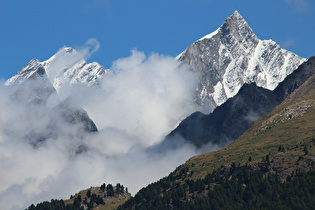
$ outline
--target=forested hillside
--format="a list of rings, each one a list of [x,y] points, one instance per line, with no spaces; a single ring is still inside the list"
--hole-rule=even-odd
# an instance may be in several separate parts
[[[119,209],[247,209],[313,209],[315,202],[315,94],[315,78],[313,74],[308,80],[273,111],[260,119],[247,131],[239,138],[226,147],[218,151],[202,154],[191,158],[167,177],[140,190],[135,196],[122,205]]]
[[[53,199],[49,202],[50,201],[45,201],[38,204],[36,206],[33,204],[26,209],[29,210],[80,210],[89,209],[87,210],[96,209],[103,210],[110,209],[114,209],[116,208],[130,198],[132,196],[128,192],[128,188],[126,188],[122,185],[118,183],[115,187],[111,184],[107,184],[103,183],[100,187],[90,187],[89,189],[83,190],[73,196],[72,194],[69,200],[62,200]]]
[[[315,170],[305,173],[297,173],[294,178],[289,175],[284,183],[276,174],[268,173],[267,165],[262,164],[260,169],[254,170],[247,166],[237,167],[233,163],[230,168],[223,168],[219,170],[215,170],[212,174],[208,174],[204,179],[192,180],[188,179],[184,182],[177,182],[177,176],[173,174],[143,189],[134,197],[118,208],[119,210],[126,209],[312,209],[315,204]],[[183,169],[179,175],[186,177],[187,171]]]

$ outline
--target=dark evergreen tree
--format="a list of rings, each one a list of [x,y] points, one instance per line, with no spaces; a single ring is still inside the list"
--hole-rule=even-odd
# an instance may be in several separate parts
[[[88,198],[92,197],[91,196],[91,190],[88,190],[86,195],[87,195]]]
[[[230,170],[219,170],[207,175],[204,179],[195,181],[191,180],[187,180],[183,183],[178,182],[175,184],[170,180],[170,187],[165,188],[168,178],[163,179],[140,190],[136,195],[117,209],[211,209],[313,209],[315,205],[315,171],[311,171],[307,173],[302,173],[294,177],[287,178],[287,182],[281,182],[278,176],[274,174],[268,173],[264,170],[249,170],[246,166],[238,168],[235,164],[232,174]],[[213,185],[207,188],[204,185]],[[205,197],[206,188],[208,192]],[[159,188],[163,188],[157,193]],[[266,161],[269,159],[266,156]]]
[[[103,183],[100,188],[103,192],[104,192],[106,188],[106,184],[104,183]]]
[[[106,186],[107,196],[114,196],[114,189],[112,185],[110,184],[109,184]]]

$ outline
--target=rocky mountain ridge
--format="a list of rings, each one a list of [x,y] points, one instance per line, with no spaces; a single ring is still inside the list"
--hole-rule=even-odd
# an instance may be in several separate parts
[[[301,84],[292,76],[287,87],[278,88],[278,82],[294,74],[294,66],[298,66],[304,59],[282,49],[272,41],[260,41],[237,11],[216,31],[197,41],[177,58],[183,65],[188,64],[192,70],[201,72],[200,82],[197,92],[196,102],[203,107],[201,111],[210,112],[219,104],[227,109],[221,108],[221,114],[217,114],[219,121],[213,120],[216,125],[221,125],[223,129],[208,129],[208,124],[212,125],[208,117],[199,112],[195,113],[197,120],[203,119],[201,123],[194,121],[188,125],[188,129],[195,128],[191,137],[198,148],[208,142],[221,145],[231,142],[230,136],[221,136],[228,134],[230,130],[232,139],[238,136],[261,116],[275,106]],[[50,80],[52,93],[60,91],[64,85],[83,83],[89,85],[97,85],[100,78],[108,72],[101,67],[97,63],[89,64],[71,48],[64,48],[50,59],[43,62],[33,59],[14,77],[8,80],[6,85],[22,85],[32,80],[37,80],[41,77]],[[82,110],[77,111],[70,107],[60,104],[54,108],[63,116],[66,122],[80,124],[80,130],[89,129],[93,132],[97,127],[92,124],[82,124],[88,117],[87,113]],[[215,141],[203,140],[204,136],[208,137],[207,129],[215,134]],[[78,140],[76,145],[75,152],[80,152],[82,148],[81,136],[76,136]],[[280,98],[276,98],[268,89],[272,89],[277,86]],[[56,135],[44,136],[39,132],[40,139],[34,145]],[[250,97],[241,97],[235,96],[238,100],[227,99],[238,93]],[[250,104],[247,106],[239,105],[240,101]],[[54,125],[49,125],[48,129],[55,129]],[[217,70],[213,67],[219,62]],[[240,121],[236,122],[239,118],[234,117],[241,116]],[[73,138],[74,135],[70,135],[66,138]],[[35,96],[43,94],[35,92]],[[44,102],[48,97],[42,97]],[[30,139],[37,139],[30,135]],[[195,134],[200,136],[195,139]],[[61,59],[64,55],[67,59]],[[179,127],[184,124],[183,120]],[[251,103],[252,99],[256,103]],[[36,138],[39,133],[35,133]]]
[[[239,138],[223,149],[198,155],[191,158],[185,163],[175,169],[172,173],[140,190],[135,196],[122,205],[118,209],[131,209],[135,208],[162,209],[166,208],[177,209],[260,209],[264,208],[271,209],[310,209],[315,202],[314,196],[315,164],[315,97],[314,93],[315,87],[315,74],[308,74],[315,71],[315,56],[295,70],[301,75],[295,84],[293,75],[290,79],[291,83],[285,85],[280,84],[282,91],[297,84],[298,86],[288,97],[271,112],[262,117]],[[299,79],[308,77],[304,83]]]
[[[271,40],[260,40],[237,10],[231,16],[227,18],[221,27],[214,32],[198,40],[187,48],[184,52],[180,54],[177,58],[181,63],[189,65],[192,70],[200,73],[200,82],[196,92],[195,100],[202,107],[201,111],[208,113],[213,111],[215,107],[222,104],[229,98],[234,97],[243,85],[255,82],[257,86],[270,90],[274,90],[280,82],[284,80],[286,76],[290,74],[302,63],[306,60],[284,49]]]
[[[198,147],[208,143],[216,144],[222,146],[232,141],[243,133],[253,122],[273,108],[279,102],[271,93],[278,85],[282,81],[296,69],[299,64],[306,60],[294,54],[283,49],[272,40],[259,40],[247,23],[236,10],[231,16],[226,19],[222,26],[212,33],[198,40],[190,46],[176,58],[183,65],[188,64],[192,71],[200,72],[200,82],[196,92],[196,103],[200,105],[203,112],[211,112],[219,105],[223,105],[212,116],[207,118],[200,112],[195,113],[179,124],[176,130],[171,133],[162,144],[162,148],[169,145],[171,137],[175,135],[180,137]],[[69,46],[60,50],[48,60],[41,62],[34,58],[14,76],[4,84],[20,86],[17,96],[38,103],[45,104],[48,98],[54,93],[58,93],[63,87],[79,83],[90,86],[99,85],[99,80],[105,75],[114,73],[95,62],[88,64],[79,52]],[[97,131],[96,126],[85,111],[81,109],[75,110],[68,106],[59,106],[67,109],[61,112],[67,122],[74,123],[83,122],[84,130]],[[36,87],[25,86],[32,80],[37,80]],[[282,98],[291,90],[284,90],[276,96]],[[235,100],[241,103],[242,100],[246,101],[251,107],[236,104]],[[240,91],[242,96],[237,96],[232,102],[228,100]],[[239,115],[241,123],[235,124],[233,119],[238,119]],[[215,126],[211,127],[211,122],[215,122]],[[205,129],[204,124],[212,128]],[[36,91],[27,91],[29,88]],[[171,143],[177,145],[178,141]]]
[[[245,84],[249,84],[255,82],[257,86],[270,90],[274,90],[279,83],[284,80],[286,76],[290,74],[302,63],[306,60],[282,48],[271,40],[260,40],[254,33],[250,27],[237,10],[232,15],[225,20],[221,27],[214,32],[198,40],[190,46],[176,58],[180,63],[180,65],[188,65],[191,70],[199,72],[200,76],[198,85],[195,92],[195,102],[201,107],[197,108],[204,113],[210,113],[219,105],[223,104],[227,99],[235,96],[241,87]],[[40,69],[44,69],[50,81],[57,92],[64,86],[80,83],[87,85],[100,85],[99,80],[105,75],[114,73],[95,62],[91,63],[87,63],[79,52],[70,47],[64,47],[49,59],[42,62],[34,58],[14,76],[6,81],[6,85],[20,84]]]
[[[314,168],[314,164],[308,164],[315,161],[314,155],[315,151],[312,145],[315,145],[315,136],[313,131],[314,127],[315,113],[315,97],[314,93],[315,87],[315,74],[313,74],[303,83],[288,96],[271,112],[265,115],[253,124],[248,130],[232,143],[226,147],[218,151],[206,153],[192,158],[186,162],[187,165],[201,161],[202,163],[206,159],[212,159],[203,168],[195,164],[196,168],[200,173],[201,170],[210,171],[215,167],[217,167],[221,164],[225,165],[234,161],[242,165],[247,164],[253,164],[261,161],[263,156],[269,155],[270,161],[274,157],[274,162],[269,164],[276,166],[273,170],[277,169],[279,174],[284,173],[280,176],[285,179],[287,175],[291,175],[292,170],[289,169],[308,170]],[[301,72],[311,68],[315,71],[315,57],[311,57],[299,70]],[[309,162],[304,164],[296,164],[296,160]],[[204,172],[198,175],[203,176]],[[252,156],[249,162],[249,156]],[[224,157],[217,159],[215,157]],[[303,158],[298,156],[305,156]],[[248,155],[248,158],[244,155]]]
[[[28,124],[29,129],[22,132],[20,138],[27,140],[32,146],[36,148],[43,144],[47,139],[55,139],[64,135],[68,138],[77,139],[77,145],[73,148],[68,148],[77,152],[81,152],[84,147],[80,142],[86,132],[94,132],[98,131],[96,125],[85,110],[70,102],[69,97],[65,99],[60,99],[57,94],[63,84],[69,85],[77,83],[83,83],[89,85],[97,85],[97,79],[107,72],[103,67],[98,64],[88,64],[79,56],[77,51],[71,48],[64,48],[45,62],[41,62],[37,59],[33,59],[14,76],[6,81],[5,85],[13,87],[12,98],[16,102],[23,105],[28,111],[24,113],[27,119],[31,119],[38,115],[38,120],[31,120],[28,122],[22,122]],[[50,107],[46,104],[51,97],[56,97],[57,102],[54,106]],[[53,74],[53,72],[57,67],[61,69]],[[66,59],[68,62],[64,62],[60,59]]]
[[[50,81],[56,90],[58,92],[63,84],[71,84],[82,83],[88,85],[99,85],[98,80],[105,74],[110,74],[110,70],[106,69],[101,65],[96,62],[91,63],[87,63],[80,53],[74,49],[70,47],[65,47],[60,50],[54,55],[46,61],[41,62],[35,58],[30,61],[14,76],[6,81],[5,85],[22,84],[26,79],[30,78],[35,74],[42,71],[45,71]]]
[[[230,143],[241,135],[257,120],[264,115],[276,108],[281,102],[298,88],[315,73],[315,57],[311,57],[308,61],[299,66],[296,70],[277,86],[277,88],[273,91],[262,88],[253,83],[244,85],[234,97],[229,99],[223,104],[215,109],[213,113],[206,115],[200,112],[194,113],[181,122],[178,127],[171,132],[166,138],[164,142],[160,145],[162,150],[168,148],[175,147],[179,147],[188,142],[199,148],[208,144],[212,147],[215,145],[222,147]]]

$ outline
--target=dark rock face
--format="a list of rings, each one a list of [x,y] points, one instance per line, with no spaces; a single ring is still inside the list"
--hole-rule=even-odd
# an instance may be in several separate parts
[[[307,62],[305,62],[298,67],[294,72],[294,73],[286,77],[286,79],[281,83],[278,86],[274,91],[277,96],[282,101],[295,90],[298,88],[308,79],[315,73],[315,56],[314,56],[310,58],[309,58]]]
[[[216,108],[213,113],[206,115],[200,112],[197,112],[188,117],[180,123],[180,125],[167,136],[164,144],[168,144],[168,141],[176,141],[176,137],[180,136],[188,142],[199,148],[208,143],[223,146],[229,143],[240,136],[244,132],[257,120],[266,113],[270,112],[277,104],[277,98],[273,95],[272,91],[261,88],[252,83],[253,84],[245,84],[236,96],[228,100],[222,105]]]
[[[53,112],[61,116],[61,118],[65,120],[65,122],[66,122],[73,125],[81,125],[83,131],[88,132],[97,132],[98,130],[95,124],[88,115],[88,114],[84,109],[80,108],[75,108],[70,105],[69,104],[67,100],[66,100],[53,109]]]
[[[189,143],[194,145],[199,148],[208,143],[223,146],[228,144],[240,136],[257,120],[264,115],[270,112],[295,90],[299,87],[311,76],[315,73],[315,57],[311,57],[308,61],[303,64],[283,81],[278,86],[274,91],[267,90],[257,86],[254,84],[244,85],[235,97],[229,99],[223,104],[215,109],[211,114],[207,115],[197,112],[188,117],[180,123],[178,127],[167,136],[160,146],[162,148],[173,148],[181,145],[176,143],[176,141],[181,141],[181,144]]]
[[[83,137],[88,133],[97,132],[98,130],[95,124],[88,115],[84,109],[80,108],[75,108],[66,103],[65,101],[57,106],[50,110],[48,109],[44,109],[43,116],[44,120],[42,120],[44,124],[40,124],[40,128],[33,126],[31,130],[25,135],[25,139],[32,145],[36,148],[42,144],[49,139],[54,140],[60,138],[67,138],[76,139],[77,142],[80,142]],[[78,148],[72,148],[79,151],[85,146],[79,143],[78,143]],[[31,107],[29,111],[33,112],[39,111],[35,107]],[[39,119],[40,120],[33,125],[38,125],[42,119]]]

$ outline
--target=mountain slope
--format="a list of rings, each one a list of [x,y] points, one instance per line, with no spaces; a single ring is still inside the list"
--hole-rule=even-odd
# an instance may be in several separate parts
[[[305,59],[301,58],[293,53],[283,49],[272,40],[259,40],[247,23],[236,10],[231,16],[227,18],[221,27],[214,32],[198,40],[187,48],[184,52],[180,54],[177,58],[182,64],[188,64],[192,70],[200,73],[200,82],[196,94],[196,102],[202,106],[202,111],[206,113],[212,112],[216,106],[223,104],[229,98],[234,97],[243,85],[255,82],[257,86],[274,91],[279,82],[283,81],[287,75],[291,74]]]
[[[313,75],[299,88],[289,96],[273,111],[260,119],[247,131],[239,138],[225,148],[218,151],[203,154],[192,158],[184,164],[187,166],[194,165],[196,173],[196,177],[200,177],[221,165],[225,165],[234,162],[238,163],[242,165],[247,164],[251,164],[259,162],[267,155],[274,161],[273,165],[279,174],[283,173],[283,177],[292,172],[292,168],[302,170],[305,168],[312,167],[315,165],[307,163],[303,165],[296,162],[301,160],[300,156],[303,156],[302,161],[315,162],[315,148],[311,145],[315,145],[315,136],[314,132],[315,126],[315,96],[314,92],[315,84],[315,75]],[[201,162],[204,162],[203,167],[199,166]]]
[[[288,75],[292,73],[305,59],[283,49],[273,41],[269,40],[259,40],[247,23],[236,10],[216,31],[196,41],[177,57],[182,66],[188,64],[191,70],[199,72],[200,76],[200,80],[195,93],[195,102],[200,105],[200,110],[204,113],[208,113],[213,111],[215,107],[222,104],[229,98],[235,96],[243,84],[249,84],[255,82],[257,86],[272,90]],[[113,74],[112,72],[95,62],[90,64],[86,63],[80,52],[68,47],[64,47],[48,60],[41,62],[35,59],[31,60],[19,73],[6,82],[7,85],[20,84],[40,68],[44,68],[50,81],[58,93],[63,87],[78,83],[90,85],[99,85],[99,79],[108,74]]]
[[[274,110],[261,118],[247,131],[239,138],[223,149],[213,152],[205,153],[191,158],[168,176],[142,189],[132,198],[118,209],[139,209],[143,208],[156,209],[168,208],[173,209],[278,209],[310,209],[315,203],[314,195],[315,163],[315,75],[313,75],[297,89]],[[305,63],[304,68],[310,67],[310,63]]]
[[[40,61],[34,58],[25,65],[16,75],[11,78],[7,80],[5,84],[8,85],[12,85],[13,83],[20,84],[24,81],[30,77],[35,73],[38,71],[41,72],[40,69],[43,68],[43,67],[40,62]]]
[[[8,100],[12,100],[20,105],[24,111],[20,114],[28,121],[21,121],[29,129],[23,130],[17,130],[13,133],[19,133],[21,139],[27,140],[32,146],[37,147],[49,139],[56,139],[63,135],[67,138],[77,139],[78,143],[77,148],[69,148],[79,153],[84,146],[80,141],[86,132],[97,132],[97,127],[86,111],[72,103],[70,98],[62,99],[58,98],[58,89],[66,80],[68,85],[80,82],[89,85],[97,85],[96,80],[105,73],[104,68],[97,64],[86,64],[84,60],[78,59],[77,52],[71,48],[64,48],[47,61],[43,62],[33,59],[14,76],[6,81],[5,85],[13,87],[12,97]],[[57,99],[54,107],[47,106],[48,100],[52,97],[56,97]],[[52,70],[56,71],[56,67],[60,68],[55,77],[52,77]],[[68,64],[59,60],[67,59]],[[52,79],[54,78],[55,84],[51,83]]]
[[[53,94],[57,92],[54,87],[50,82],[45,70],[37,59],[32,59],[18,74],[20,73],[19,77],[16,77],[16,82],[15,90],[13,98],[20,102],[30,102],[34,104],[40,105],[38,104],[46,105],[47,99]]]
[[[120,205],[129,199],[131,196],[127,188],[125,189],[123,185],[117,184],[114,187],[111,183],[106,185],[105,183],[98,187],[91,187],[87,189],[80,191],[80,192],[70,196],[70,199],[66,200],[56,200],[52,199],[50,202],[46,201],[40,203],[35,206],[34,204],[30,205],[26,210],[49,209],[63,210],[70,209],[96,209],[103,210],[116,209]]]
[[[223,146],[226,145],[237,138],[251,126],[254,122],[265,114],[271,111],[285,99],[291,93],[305,82],[309,77],[315,73],[315,57],[311,57],[308,61],[303,64],[283,81],[279,84],[277,88],[273,91],[258,87],[254,84],[245,85],[242,87],[237,95],[215,109],[213,113],[207,115],[197,112],[188,117],[180,123],[178,127],[171,132],[166,138],[161,147],[165,149],[174,145],[181,146],[176,143],[181,137],[185,141],[193,144],[199,148],[206,144]]]

